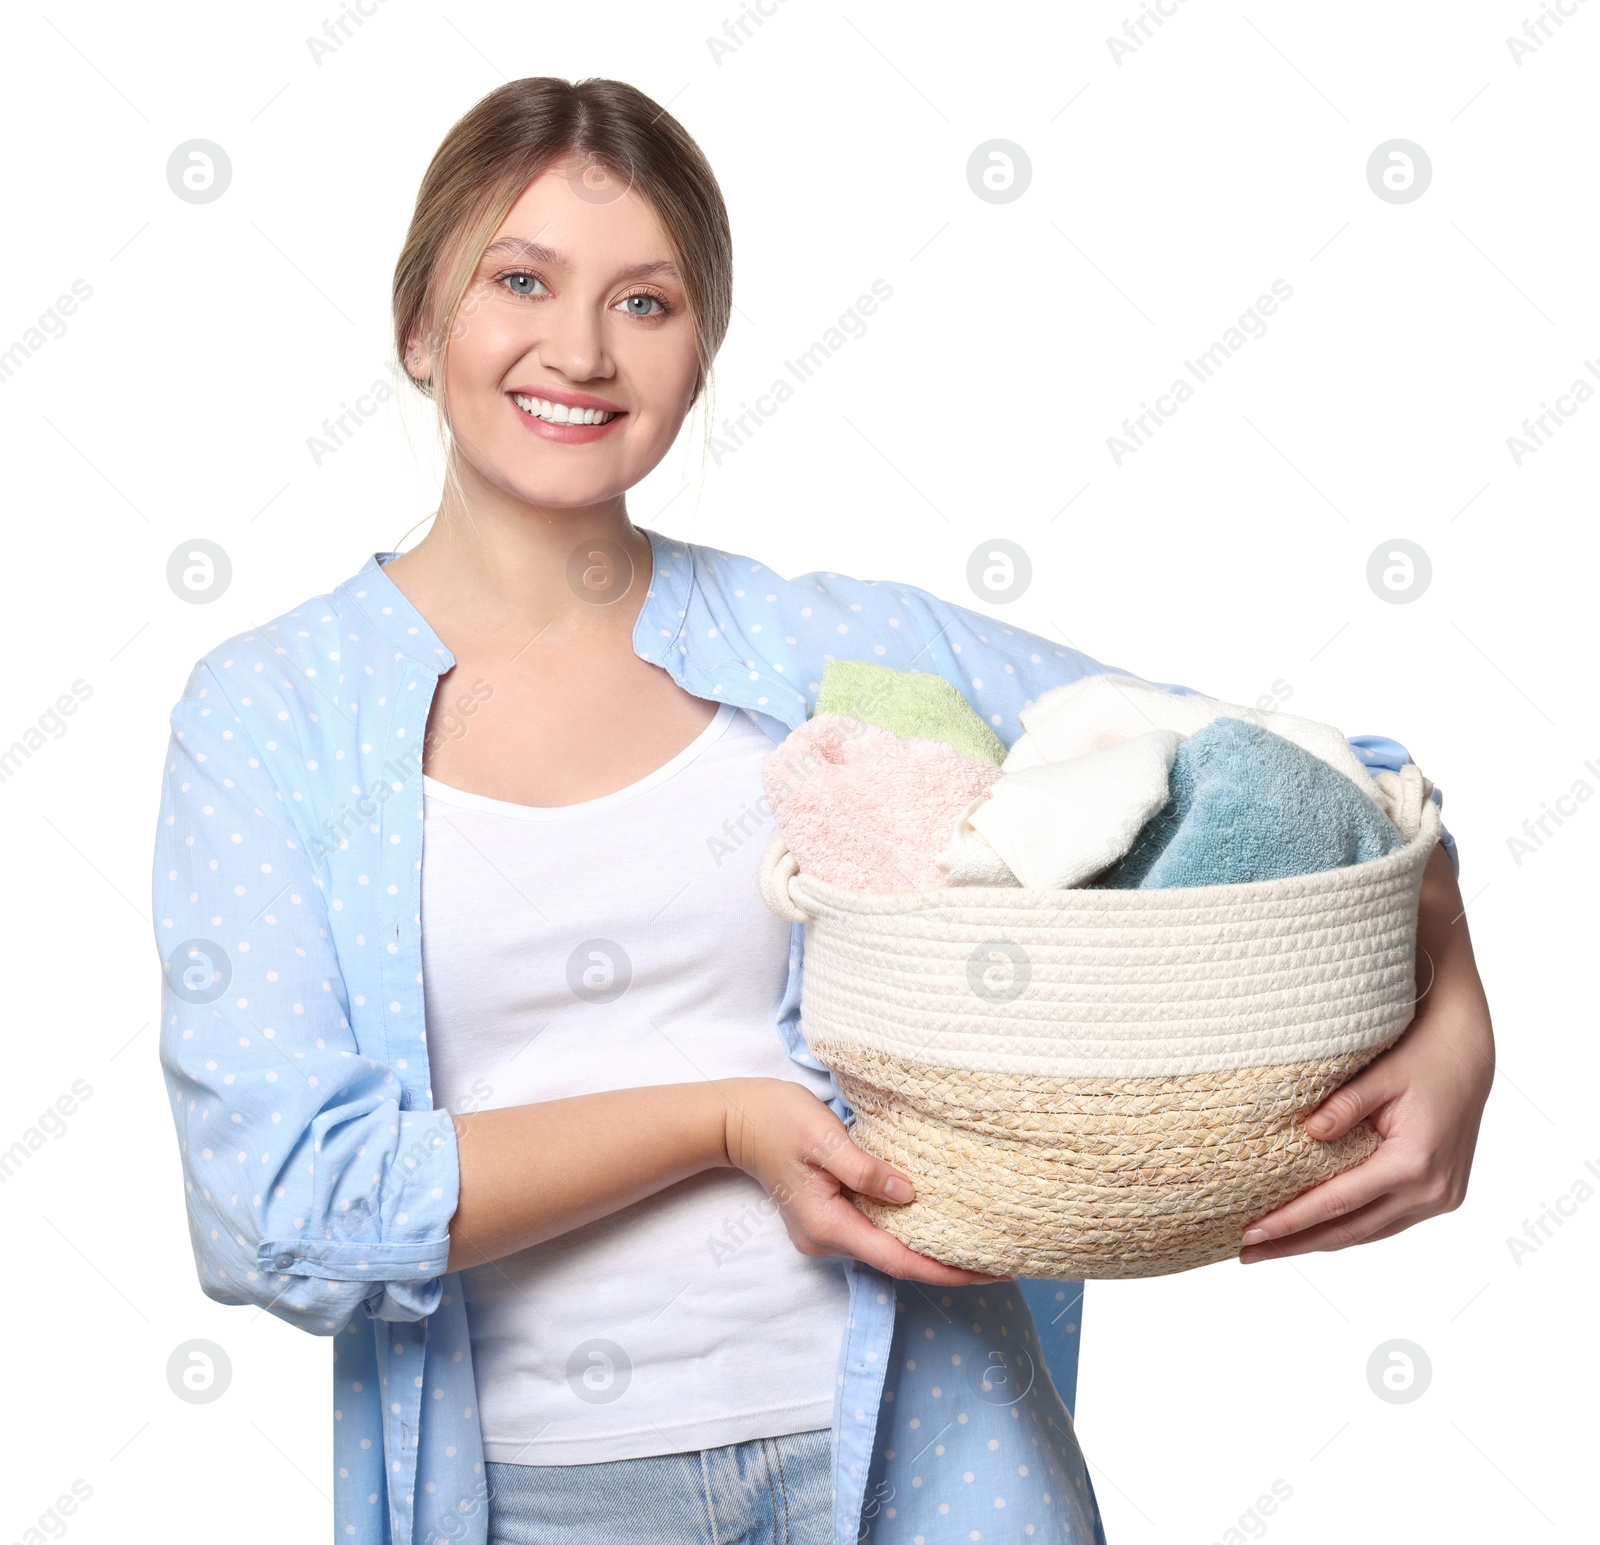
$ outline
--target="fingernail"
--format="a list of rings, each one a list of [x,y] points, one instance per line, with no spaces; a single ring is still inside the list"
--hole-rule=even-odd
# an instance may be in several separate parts
[[[1306,1121],[1306,1130],[1314,1135],[1328,1131],[1334,1124],[1331,1118],[1326,1116],[1316,1116]]]
[[[1244,1232],[1242,1237],[1243,1243],[1247,1245],[1263,1243],[1269,1240],[1270,1236],[1264,1228],[1252,1227]]]
[[[887,1199],[902,1202],[911,1200],[912,1192],[910,1184],[905,1180],[897,1176],[891,1176],[884,1182],[883,1193]]]

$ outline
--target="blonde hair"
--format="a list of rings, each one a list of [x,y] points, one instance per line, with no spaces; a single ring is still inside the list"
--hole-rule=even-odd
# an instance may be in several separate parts
[[[732,306],[732,247],[726,208],[710,164],[682,126],[646,95],[624,82],[596,77],[573,82],[553,77],[531,77],[508,82],[479,101],[448,131],[425,172],[392,284],[392,303],[396,357],[408,380],[435,403],[438,429],[448,452],[450,431],[442,390],[448,348],[466,294],[484,251],[526,187],[547,168],[570,158],[584,163],[573,183],[575,196],[611,199],[635,188],[661,220],[693,325],[699,366],[690,406],[708,398],[701,471],[709,445],[713,362],[729,326]],[[412,338],[425,336],[432,372],[420,381],[404,368]],[[461,495],[454,456],[447,454],[447,485]]]

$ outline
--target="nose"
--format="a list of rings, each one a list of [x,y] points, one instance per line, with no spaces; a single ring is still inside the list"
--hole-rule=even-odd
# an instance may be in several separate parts
[[[577,382],[608,378],[614,369],[606,344],[604,321],[598,310],[598,303],[567,294],[540,312],[545,331],[534,349],[541,364],[568,379]]]

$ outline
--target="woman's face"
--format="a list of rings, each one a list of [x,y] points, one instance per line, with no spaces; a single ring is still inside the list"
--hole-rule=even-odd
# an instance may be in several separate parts
[[[666,455],[689,408],[699,362],[683,289],[658,217],[641,195],[576,160],[548,169],[526,188],[491,241],[463,298],[446,353],[445,403],[469,487],[473,474],[522,501],[545,506],[585,507],[613,500],[642,479]],[[407,365],[418,376],[432,372],[424,341],[418,338]]]

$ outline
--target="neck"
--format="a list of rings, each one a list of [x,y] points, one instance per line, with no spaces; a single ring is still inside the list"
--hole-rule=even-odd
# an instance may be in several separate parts
[[[591,506],[567,507],[533,504],[467,474],[463,501],[448,489],[432,528],[416,546],[386,566],[386,572],[449,645],[449,634],[543,636],[546,640],[626,626],[630,634],[651,578],[652,559],[648,536],[629,521],[624,495]]]

